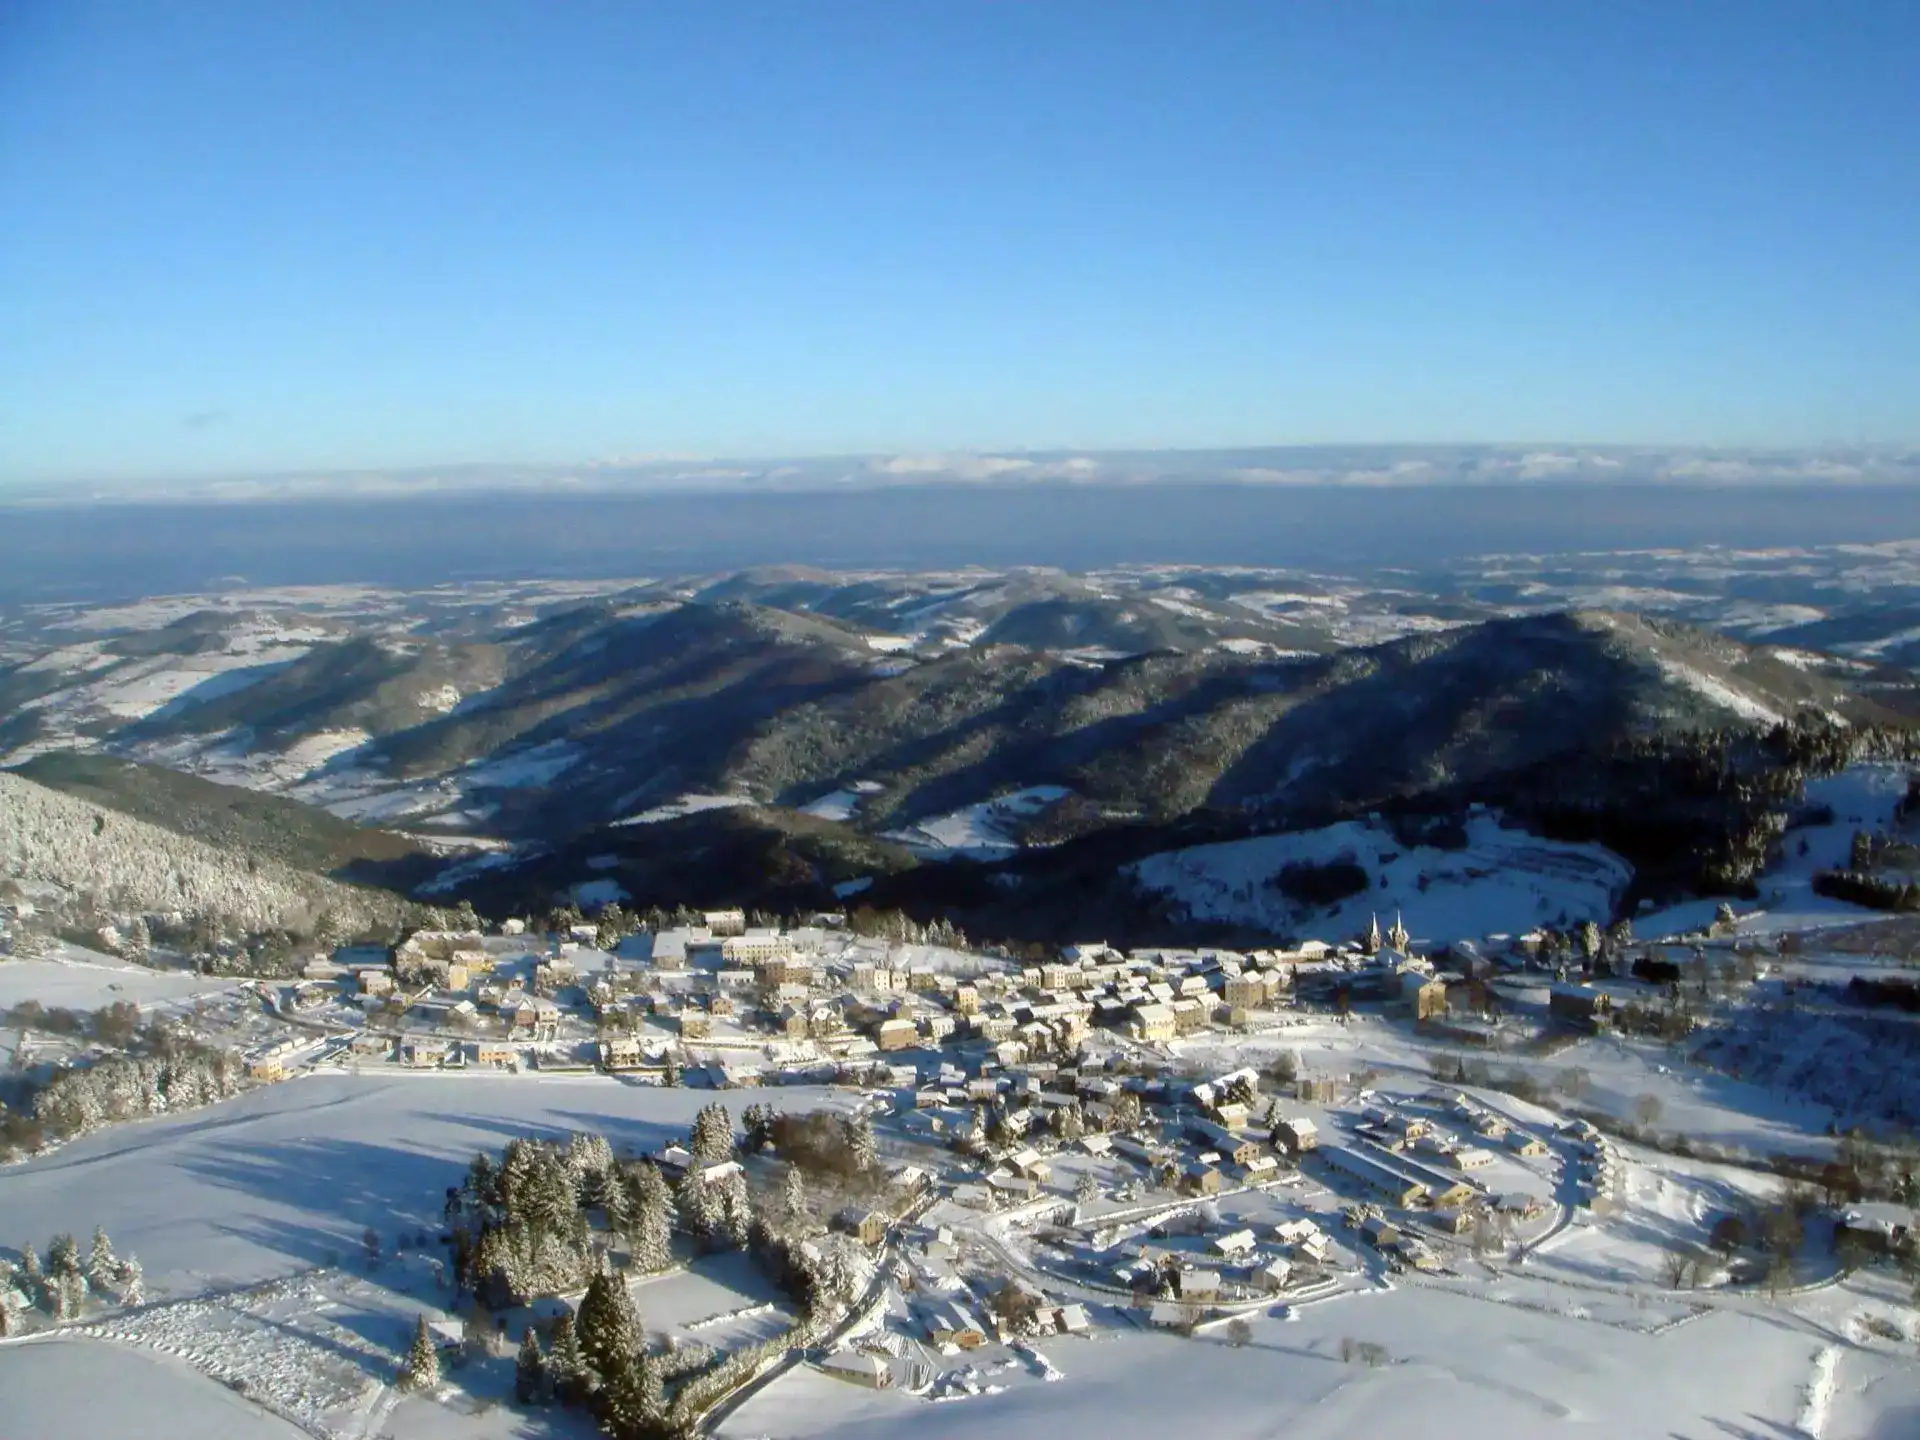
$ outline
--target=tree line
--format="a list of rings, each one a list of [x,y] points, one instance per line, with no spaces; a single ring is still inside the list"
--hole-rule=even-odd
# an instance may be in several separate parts
[[[44,1261],[38,1248],[31,1244],[22,1246],[15,1261],[0,1257],[0,1338],[25,1333],[29,1312],[41,1312],[57,1323],[81,1317],[89,1297],[108,1304],[132,1306],[144,1303],[144,1276],[137,1259],[117,1256],[104,1229],[96,1226],[85,1254],[71,1233],[56,1234],[47,1245]]]
[[[234,1096],[248,1085],[244,1064],[236,1053],[210,1046],[157,1018],[142,1024],[137,1006],[122,1001],[89,1013],[43,1007],[27,1000],[6,1013],[7,1024],[84,1036],[132,1052],[107,1055],[89,1065],[58,1067],[43,1082],[19,1081],[27,1096],[21,1108],[0,1106],[0,1159],[16,1159],[119,1121],[198,1108]]]

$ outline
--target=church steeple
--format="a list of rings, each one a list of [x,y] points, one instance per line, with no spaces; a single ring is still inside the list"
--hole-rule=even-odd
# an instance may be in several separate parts
[[[1395,950],[1403,952],[1407,949],[1411,938],[1405,927],[1400,913],[1396,912],[1395,922],[1387,937],[1389,943]]]
[[[1368,954],[1377,954],[1382,946],[1382,935],[1376,911],[1372,917],[1369,931],[1365,941],[1365,949]]]

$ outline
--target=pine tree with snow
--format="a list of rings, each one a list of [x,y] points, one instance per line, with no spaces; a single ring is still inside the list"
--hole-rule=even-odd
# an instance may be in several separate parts
[[[723,1187],[720,1206],[720,1230],[729,1245],[737,1249],[746,1249],[752,1231],[753,1217],[751,1202],[743,1176],[736,1174],[728,1178]]]
[[[590,1203],[605,1176],[615,1169],[615,1158],[606,1137],[596,1134],[576,1133],[569,1140],[565,1154],[566,1163],[573,1176],[580,1203]]]
[[[666,1404],[659,1361],[642,1349],[628,1358],[610,1378],[600,1398],[598,1417],[602,1432],[610,1440],[651,1440],[660,1434],[666,1413]]]
[[[624,938],[633,932],[633,922],[617,902],[611,902],[602,908],[596,918],[596,945],[600,950],[614,951]]]
[[[54,1236],[49,1245],[47,1261],[47,1272],[56,1279],[69,1275],[81,1275],[83,1270],[78,1243],[71,1234],[63,1232]]]
[[[650,1186],[643,1183],[636,1187],[635,1204],[630,1242],[630,1261],[632,1268],[641,1273],[656,1273],[670,1267],[673,1261],[670,1245],[674,1211],[671,1193],[650,1166],[643,1173],[652,1173],[655,1183]]]
[[[438,1353],[424,1315],[417,1317],[415,1333],[399,1377],[399,1387],[405,1391],[421,1392],[436,1389],[440,1382],[440,1365]]]
[[[0,1257],[0,1338],[16,1333],[18,1326],[18,1311],[27,1300],[21,1288],[26,1282],[19,1278],[13,1264]]]
[[[651,1207],[664,1208],[671,1215],[674,1200],[672,1188],[655,1164],[648,1160],[637,1164],[630,1173],[637,1210],[644,1210]]]
[[[697,1169],[691,1169],[682,1179],[676,1188],[675,1195],[681,1222],[687,1230],[697,1238],[708,1239],[714,1234],[721,1220],[719,1198]]]
[[[85,1264],[86,1279],[95,1294],[105,1297],[113,1285],[119,1264],[104,1229],[96,1225]]]
[[[759,1154],[772,1144],[778,1112],[771,1104],[760,1104],[748,1107],[743,1116],[744,1141],[743,1148],[750,1154]]]
[[[535,1327],[529,1323],[516,1358],[515,1383],[515,1399],[523,1406],[539,1403],[546,1397],[548,1382],[547,1364]]]
[[[144,1303],[144,1279],[141,1265],[136,1258],[129,1256],[117,1261],[114,1285],[118,1292],[120,1304],[127,1306],[137,1306]]]
[[[1589,919],[1582,922],[1578,931],[1579,947],[1584,958],[1589,963],[1596,959],[1600,953],[1603,941],[1603,933],[1596,921]]]
[[[725,1107],[716,1102],[701,1109],[697,1115],[691,1133],[689,1148],[696,1159],[704,1164],[714,1164],[727,1160],[733,1152],[734,1139],[731,1119]]]
[[[616,1236],[626,1237],[630,1235],[635,1221],[635,1192],[625,1177],[614,1169],[602,1175],[597,1186],[597,1201],[606,1219],[608,1230]]]
[[[598,1382],[596,1388],[604,1389],[642,1345],[644,1337],[639,1318],[623,1280],[603,1269],[594,1275],[581,1302],[578,1323],[579,1346],[589,1374]]]
[[[60,1273],[51,1278],[52,1316],[57,1322],[78,1319],[83,1309],[86,1293],[86,1282],[83,1274],[77,1270]]]
[[[37,1248],[29,1244],[21,1247],[20,1252],[21,1257],[20,1270],[21,1275],[30,1281],[37,1283],[43,1276],[43,1269]]]
[[[461,1188],[466,1198],[469,1210],[482,1210],[494,1204],[497,1197],[498,1171],[491,1157],[484,1152],[478,1152],[469,1166]]]
[[[1082,1170],[1075,1187],[1075,1198],[1082,1205],[1090,1203],[1099,1197],[1100,1191],[1098,1182],[1091,1170]]]
[[[783,1210],[789,1226],[801,1224],[807,1216],[806,1187],[804,1177],[798,1165],[788,1164],[783,1181]]]
[[[848,1138],[855,1163],[860,1171],[869,1172],[877,1166],[878,1160],[877,1146],[870,1120],[864,1115],[852,1122]]]
[[[831,1303],[841,1305],[851,1302],[859,1289],[859,1277],[843,1243],[834,1243],[827,1250],[822,1275],[822,1289]]]
[[[563,1311],[556,1317],[546,1362],[548,1381],[553,1393],[565,1403],[579,1403],[586,1394],[586,1362],[580,1347],[577,1324],[573,1312]]]

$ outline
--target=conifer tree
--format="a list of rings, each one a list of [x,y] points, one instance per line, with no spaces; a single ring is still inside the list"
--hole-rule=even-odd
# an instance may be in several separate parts
[[[51,1286],[52,1312],[54,1319],[64,1321],[78,1318],[81,1314],[86,1292],[86,1283],[83,1275],[78,1269],[61,1273],[53,1277]]]
[[[78,1243],[70,1233],[61,1233],[54,1236],[49,1245],[47,1261],[47,1269],[50,1275],[57,1279],[66,1275],[83,1273]]]
[[[121,1305],[136,1306],[144,1303],[144,1279],[141,1265],[136,1258],[128,1256],[118,1262],[114,1279]]]
[[[744,1249],[748,1243],[753,1219],[751,1204],[743,1177],[736,1174],[725,1184],[721,1198],[719,1227],[728,1244],[735,1248]]]
[[[682,1224],[695,1236],[704,1240],[713,1235],[721,1219],[721,1214],[715,1188],[707,1183],[697,1170],[690,1170],[675,1189],[675,1197]]]
[[[856,1165],[863,1172],[872,1170],[878,1163],[877,1147],[870,1121],[864,1115],[852,1122],[849,1140]]]
[[[411,1391],[428,1391],[437,1387],[440,1380],[439,1357],[424,1315],[417,1317],[415,1333],[399,1377],[400,1389]]]
[[[603,1390],[640,1347],[643,1337],[638,1317],[623,1280],[603,1269],[595,1274],[588,1286],[579,1310],[578,1331],[580,1349],[588,1371]]]
[[[516,1358],[515,1391],[517,1402],[524,1406],[539,1403],[545,1398],[548,1381],[546,1358],[542,1351],[535,1327],[529,1323]]]
[[[724,1106],[716,1102],[701,1109],[694,1122],[689,1147],[696,1159],[703,1164],[714,1164],[729,1159],[734,1147],[732,1121]]]
[[[547,1373],[550,1385],[557,1396],[568,1403],[578,1403],[586,1394],[586,1363],[580,1348],[576,1322],[572,1311],[564,1311],[556,1318],[547,1360]]]
[[[625,1237],[630,1235],[635,1221],[634,1191],[627,1179],[615,1170],[602,1174],[597,1190],[598,1202],[605,1216],[609,1231],[615,1235]]]
[[[756,1104],[748,1107],[743,1114],[742,1123],[745,1132],[743,1146],[748,1153],[757,1154],[764,1150],[772,1141],[774,1124],[777,1113],[770,1104]]]
[[[628,1357],[610,1379],[600,1399],[598,1415],[602,1433],[612,1440],[650,1440],[661,1433],[666,1407],[659,1362],[643,1350]]]
[[[597,1134],[577,1133],[570,1138],[564,1157],[575,1183],[577,1203],[584,1205],[598,1202],[603,1180],[614,1169],[615,1161],[611,1148],[605,1137]]]
[[[656,1165],[649,1161],[644,1161],[632,1171],[632,1180],[637,1202],[636,1209],[643,1209],[653,1206],[664,1207],[670,1214],[674,1201],[672,1189]]]
[[[789,1225],[797,1225],[805,1218],[807,1211],[806,1190],[804,1178],[798,1165],[789,1164],[783,1182],[783,1208]]]
[[[656,1273],[672,1265],[670,1242],[673,1219],[673,1203],[671,1193],[655,1171],[648,1167],[644,1173],[652,1174],[653,1184],[637,1184],[630,1247],[630,1260],[634,1269],[643,1273]]]
[[[472,1204],[473,1208],[484,1207],[494,1202],[497,1184],[497,1170],[491,1157],[484,1152],[478,1152],[471,1162],[462,1188]]]
[[[103,1228],[96,1225],[85,1265],[85,1272],[88,1283],[95,1293],[104,1297],[112,1286],[117,1272],[117,1261],[108,1238]]]

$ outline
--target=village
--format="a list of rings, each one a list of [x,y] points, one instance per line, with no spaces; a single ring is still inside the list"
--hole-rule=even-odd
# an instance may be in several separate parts
[[[1393,915],[1348,938],[1250,950],[1069,944],[1046,953],[901,942],[820,913],[772,925],[729,909],[617,935],[590,921],[417,931],[386,947],[345,946],[308,958],[298,979],[225,981],[176,1017],[239,1053],[245,1088],[291,1126],[315,1104],[404,1105],[396,1125],[419,1134],[455,1115],[568,1113],[575,1144],[604,1125],[618,1174],[659,1176],[673,1191],[671,1247],[642,1260],[614,1210],[581,1210],[591,1247],[624,1278],[666,1365],[700,1365],[682,1416],[723,1434],[762,1435],[797,1397],[814,1413],[990,1396],[1107,1361],[1106,1344],[1153,1335],[1236,1349],[1301,1316],[1323,1327],[1342,1301],[1409,1288],[1474,1297],[1641,1333],[1850,1274],[1839,1255],[1912,1257],[1910,1213],[1840,1184],[1799,1202],[1790,1245],[1775,1237],[1781,1179],[1720,1166],[1677,1159],[1651,1123],[1662,1099],[1685,1128],[1700,1077],[1664,1064],[1666,1025],[1795,981],[1821,958],[1715,927],[1667,942],[1540,931],[1428,948]],[[423,1323],[445,1366],[441,1404],[493,1404],[514,1394],[511,1346],[552,1347],[583,1304],[583,1271],[467,1302],[397,1196],[367,1242],[382,1261],[377,1292],[349,1266],[313,1271],[309,1310],[270,1323],[321,1328],[328,1307],[373,1307],[388,1325]],[[325,1433],[396,1348],[345,1369],[316,1350],[303,1380],[283,1333],[262,1348],[280,1370],[228,1372],[210,1340],[199,1363],[220,1377],[281,1386],[286,1411]],[[796,1301],[745,1236],[752,1223],[772,1227],[834,1285],[827,1309]],[[87,1323],[130,1344],[177,1344],[188,1311],[164,1305]],[[1395,1346],[1359,1328],[1314,1341],[1315,1352],[1364,1368],[1392,1363]],[[863,1137],[853,1166],[790,1142],[809,1132]],[[1723,1107],[1714,1121],[1760,1125]]]
[[[782,929],[733,910],[704,913],[700,923],[607,938],[589,921],[543,936],[512,920],[493,933],[427,931],[380,951],[343,949],[262,998],[296,1028],[248,1055],[249,1074],[262,1083],[327,1071],[609,1075],[628,1085],[743,1092],[735,1105],[783,1109],[779,1088],[834,1086],[876,1138],[886,1181],[820,1218],[871,1260],[877,1287],[860,1319],[808,1353],[820,1376],[943,1398],[995,1389],[994,1366],[1035,1367],[1036,1343],[1121,1326],[1242,1339],[1248,1319],[1415,1275],[1443,1284],[1499,1266],[1524,1267],[1535,1250],[1615,1212],[1627,1186],[1618,1149],[1592,1121],[1438,1078],[1446,1065],[1331,1067],[1317,1038],[1361,1025],[1437,1047],[1548,1053],[1666,995],[1681,972],[1751,984],[1766,964],[1722,935],[1662,946],[1570,943],[1544,933],[1455,945],[1424,959],[1398,919],[1345,941],[1248,952],[1072,944],[1044,962],[856,935],[834,914]],[[749,1138],[722,1159],[677,1141],[625,1155],[677,1184],[775,1186],[780,1164]],[[1700,1245],[1694,1284],[1722,1283],[1735,1273]]]
[[[1570,973],[1545,932],[1451,945],[1438,963],[1415,954],[1400,922],[1339,944],[1309,939],[1290,949],[1117,949],[1100,942],[1066,945],[1048,962],[876,940],[847,931],[844,915],[819,915],[795,927],[750,926],[739,909],[705,913],[705,923],[631,934],[603,950],[601,928],[587,921],[546,937],[511,919],[498,932],[419,931],[389,948],[347,947],[311,959],[295,984],[260,987],[271,1009],[313,1033],[258,1047],[247,1056],[254,1079],[277,1080],[305,1063],[396,1064],[410,1069],[601,1070],[651,1082],[734,1086],[812,1081],[879,1065],[900,1086],[953,1072],[1038,1075],[1089,1045],[1142,1058],[1171,1057],[1171,1043],[1206,1033],[1258,1034],[1273,1029],[1288,1011],[1346,1009],[1364,1000],[1468,1043],[1491,1044],[1489,977],[1508,971]],[[1581,983],[1553,985],[1551,1016],[1590,1029],[1604,1023],[1614,999],[1608,990]],[[1644,945],[1640,964],[1679,969]],[[934,1053],[954,1058],[921,1075]],[[1696,946],[1662,948],[1699,958]]]

